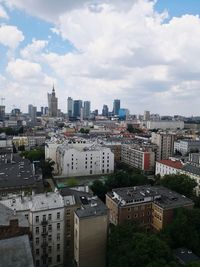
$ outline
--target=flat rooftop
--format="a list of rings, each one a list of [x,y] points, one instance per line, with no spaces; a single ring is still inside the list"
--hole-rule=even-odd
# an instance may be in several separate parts
[[[111,198],[120,206],[132,205],[136,205],[148,202],[152,202],[164,209],[176,208],[189,205],[193,205],[193,201],[186,197],[168,189],[164,187],[160,186],[153,186],[143,185],[145,186],[141,186],[129,187],[113,189],[112,192],[107,193],[107,195]]]
[[[33,174],[33,170],[31,162],[27,159],[22,159],[19,155],[15,155],[13,156],[13,160],[11,163],[7,163],[2,161],[0,161],[0,190],[11,188],[21,187],[22,188],[31,186],[32,187],[37,187],[40,182],[41,184],[41,178],[40,180],[39,176]]]
[[[0,240],[0,252],[1,258],[0,263],[0,267],[14,267],[12,266],[21,267],[34,267],[32,255],[29,240],[27,235],[23,235],[25,236],[21,236],[2,240]]]

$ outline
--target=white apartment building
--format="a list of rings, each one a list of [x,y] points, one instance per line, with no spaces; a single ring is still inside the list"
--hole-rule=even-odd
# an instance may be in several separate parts
[[[64,249],[64,202],[62,196],[57,193],[47,193],[45,194],[40,194],[28,197],[14,197],[10,199],[3,200],[2,199],[0,203],[6,206],[11,209],[18,214],[24,215],[29,222],[30,230],[32,234],[33,244],[33,250],[34,262],[36,267],[44,266],[55,267],[59,267],[63,266],[64,257],[63,253]]]
[[[169,130],[183,129],[184,127],[184,122],[182,121],[168,121],[162,120],[164,121],[147,121],[147,129],[159,129],[164,130],[171,129]]]
[[[179,152],[183,155],[188,154],[186,153],[190,152],[197,150],[200,151],[200,140],[179,140],[174,142],[174,152]]]
[[[156,167],[155,174],[157,175],[159,174],[162,178],[165,175],[175,174],[180,173],[183,166],[182,162],[177,160],[165,159],[167,160],[161,160],[156,162]]]
[[[112,173],[114,170],[114,154],[112,153],[110,148],[99,146],[101,145],[93,144],[76,143],[74,144],[66,144],[61,145],[57,148],[56,155],[56,161],[57,165],[58,175],[65,176],[82,176],[95,175],[107,173]]]

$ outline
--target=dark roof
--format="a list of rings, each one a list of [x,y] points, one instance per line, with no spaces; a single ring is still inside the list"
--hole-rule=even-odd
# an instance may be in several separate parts
[[[181,169],[183,170],[190,173],[200,176],[200,167],[198,166],[196,166],[191,164],[187,164]]]
[[[200,258],[196,255],[190,250],[186,248],[179,248],[174,251],[176,257],[179,261],[181,264],[186,265],[184,264],[189,264],[193,262],[199,262],[200,264]]]
[[[21,236],[2,240],[0,240],[0,252],[1,258],[0,263],[0,267],[11,267],[15,266],[24,267],[34,267],[32,255],[29,240],[27,235],[23,235],[25,236]]]
[[[0,162],[0,190],[12,188],[18,188],[33,187],[37,187],[40,182],[41,184],[41,178],[40,180],[39,176],[33,174],[33,170],[31,162],[27,159],[23,159],[18,155],[14,155],[12,163],[10,163]]]
[[[129,187],[113,189],[112,192],[108,192],[107,195],[113,199],[119,206],[134,205],[134,204],[138,205],[139,203],[152,202],[153,202],[164,209],[176,208],[191,205],[193,205],[193,201],[188,198],[175,192],[168,189],[162,186],[155,186],[143,185],[145,186],[141,186]]]

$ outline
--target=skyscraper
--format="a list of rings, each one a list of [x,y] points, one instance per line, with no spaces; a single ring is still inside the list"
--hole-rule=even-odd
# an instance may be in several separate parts
[[[90,101],[84,101],[83,114],[83,118],[85,119],[89,119],[91,111],[90,108],[91,104]]]
[[[80,117],[81,113],[82,104],[82,100],[74,100],[74,110],[73,117],[77,117],[76,118]]]
[[[73,117],[74,103],[73,99],[70,97],[68,97],[67,102],[67,111],[69,119],[71,117]]]
[[[32,123],[33,121],[33,124],[36,120],[36,116],[37,108],[34,106],[30,104],[29,103],[28,108],[29,117]]]
[[[119,99],[115,99],[113,103],[113,115],[119,115],[120,104],[120,100]]]
[[[144,115],[143,120],[145,121],[149,121],[150,119],[150,111],[144,111]]]
[[[55,90],[53,85],[53,87],[52,94],[48,93],[48,105],[49,117],[56,117],[58,112],[58,99],[55,94]]]
[[[103,105],[102,114],[104,116],[108,117],[109,109],[108,111],[108,106],[107,105]]]
[[[0,105],[0,121],[4,121],[5,117],[5,106],[4,105]]]

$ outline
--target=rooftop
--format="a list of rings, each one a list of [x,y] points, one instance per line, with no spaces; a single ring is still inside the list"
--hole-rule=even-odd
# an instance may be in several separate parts
[[[27,235],[23,235],[25,236],[21,236],[2,240],[0,240],[0,254],[1,256],[0,267],[11,267],[15,266],[22,267],[34,267],[29,240]]]
[[[200,176],[200,166],[196,166],[192,164],[187,163],[182,169],[183,171],[187,172]]]
[[[18,219],[18,225],[21,227],[29,227],[29,225],[28,220],[25,218],[26,217],[18,214],[15,215],[13,211],[9,208],[0,203],[0,215],[1,213],[0,220],[0,225],[3,226],[9,226],[10,224],[10,220],[13,220]]]
[[[39,185],[41,182],[40,178],[36,175],[33,174],[33,168],[31,163],[28,159],[24,159],[22,158],[18,155],[14,155],[13,157],[13,161],[11,162],[5,163],[7,162],[0,161],[0,189],[10,188],[21,187],[26,187],[30,186],[34,187]]]
[[[6,206],[13,210],[20,211],[30,210],[33,211],[40,211],[45,210],[56,209],[64,207],[63,199],[61,195],[58,193],[49,192],[51,193],[38,194],[33,196],[23,197],[17,197],[9,199],[1,200],[1,203]]]
[[[166,165],[170,167],[178,169],[182,169],[184,165],[183,165],[181,161],[176,160],[164,159],[165,160],[161,160],[157,162],[160,163],[164,165]]]
[[[106,194],[110,197],[120,206],[132,205],[137,204],[149,202],[153,202],[159,206],[164,209],[176,208],[189,205],[193,205],[193,204],[192,200],[191,200],[186,197],[168,189],[164,187],[160,186],[153,186],[143,185],[145,186],[141,186],[129,187],[113,189],[112,192]]]
[[[197,256],[190,250],[186,248],[179,248],[175,250],[175,255],[177,259],[178,259],[181,264],[186,265],[184,264],[189,264],[195,262],[196,262],[200,263],[200,258]]]

